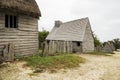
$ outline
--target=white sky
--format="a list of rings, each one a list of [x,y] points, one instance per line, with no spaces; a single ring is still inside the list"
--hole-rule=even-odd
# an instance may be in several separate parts
[[[101,41],[105,41],[114,39],[115,38],[120,38],[120,0],[36,0],[40,8],[42,15],[39,22],[39,30],[45,29],[46,30],[51,31],[54,25],[54,21],[57,20],[62,20],[60,21],[65,22],[82,18],[87,17],[89,17],[91,24],[92,29],[93,31],[98,37]]]

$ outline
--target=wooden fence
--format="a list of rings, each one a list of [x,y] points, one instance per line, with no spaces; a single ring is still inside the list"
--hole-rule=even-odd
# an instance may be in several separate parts
[[[42,51],[43,55],[54,55],[56,53],[72,53],[72,41],[45,41],[44,44],[43,53]]]

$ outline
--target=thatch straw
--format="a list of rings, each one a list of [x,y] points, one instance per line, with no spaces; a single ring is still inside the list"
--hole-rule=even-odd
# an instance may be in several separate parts
[[[37,18],[40,18],[38,17],[42,15],[41,14],[38,6],[35,0],[0,0],[0,9],[4,11],[6,10],[14,12],[18,14],[23,14]]]

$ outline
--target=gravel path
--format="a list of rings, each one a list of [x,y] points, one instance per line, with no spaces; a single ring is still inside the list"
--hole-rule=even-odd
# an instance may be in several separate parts
[[[51,74],[52,73],[45,72],[40,74],[36,74],[36,75],[31,74],[32,72],[33,71],[29,68],[25,68],[21,66],[26,63],[22,62],[10,64],[4,68],[0,68],[0,80],[120,80],[120,52],[119,52],[111,56],[101,56],[89,55],[83,54],[79,56],[86,58],[88,61],[86,63],[82,64],[81,65],[79,68],[68,70],[60,70],[59,72]]]

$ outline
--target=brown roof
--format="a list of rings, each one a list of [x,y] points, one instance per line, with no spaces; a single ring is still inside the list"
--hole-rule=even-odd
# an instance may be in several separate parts
[[[40,15],[41,17],[41,13],[37,4],[35,0],[0,0],[0,10],[5,11],[7,10],[18,14],[22,14],[37,18],[39,18]]]

